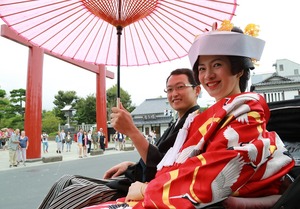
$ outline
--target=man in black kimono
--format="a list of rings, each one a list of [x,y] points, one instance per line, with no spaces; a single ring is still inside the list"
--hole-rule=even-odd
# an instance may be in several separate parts
[[[104,176],[105,179],[113,178],[122,174],[125,174],[126,180],[121,180],[118,182],[114,181],[109,184],[110,187],[120,189],[124,189],[125,194],[127,194],[127,190],[131,183],[136,181],[147,182],[153,179],[156,173],[156,167],[170,147],[172,147],[174,143],[179,130],[183,125],[188,115],[193,112],[199,110],[200,107],[197,104],[197,99],[200,92],[200,86],[197,85],[190,69],[177,69],[172,71],[166,82],[166,87],[165,91],[169,102],[172,108],[177,111],[178,115],[177,121],[169,127],[155,145],[149,143],[135,126],[129,112],[121,108],[112,108],[112,118],[111,123],[113,127],[131,138],[141,156],[141,158],[138,163],[128,162],[129,161],[123,162],[113,167],[106,172]],[[126,186],[121,187],[121,183]]]
[[[123,162],[109,169],[104,175],[104,179],[97,179],[75,175],[65,175],[58,180],[52,187],[47,195],[39,207],[39,209],[76,208],[80,208],[104,202],[126,196],[129,186],[136,181],[147,182],[153,179],[157,171],[156,167],[168,150],[173,146],[179,130],[183,125],[189,113],[196,111],[200,108],[197,104],[197,99],[200,92],[200,87],[194,79],[192,70],[188,69],[177,69],[172,71],[166,81],[166,87],[165,91],[169,102],[172,108],[177,112],[178,118],[164,133],[155,145],[149,143],[141,132],[137,128],[134,124],[130,113],[121,106],[112,108],[111,121],[111,125],[118,131],[126,135],[131,139],[142,158],[137,163],[133,162]]]

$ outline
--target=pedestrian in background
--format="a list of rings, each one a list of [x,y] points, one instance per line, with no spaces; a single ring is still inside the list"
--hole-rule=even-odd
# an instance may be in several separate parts
[[[104,151],[105,151],[105,139],[106,137],[103,131],[103,128],[100,128],[98,132],[98,143],[100,144],[100,148]]]
[[[61,140],[60,133],[58,130],[56,137],[55,136],[55,141],[57,144],[57,148],[56,153],[61,153],[62,141]]]
[[[82,158],[83,156],[83,129],[81,128],[77,134],[77,138],[78,150],[79,158]]]
[[[87,134],[87,153],[89,154],[91,150],[92,142],[92,130],[89,130]]]
[[[152,142],[150,143],[155,144],[156,142],[156,131],[154,130],[150,133],[152,133]]]
[[[2,144],[3,140],[3,132],[4,131],[0,130],[0,149],[2,149],[3,143]]]
[[[152,144],[152,138],[153,140],[151,132],[147,135],[147,139],[150,144]]]
[[[1,130],[3,131],[2,134],[2,146],[3,150],[7,150],[6,149],[8,145],[7,144],[11,135],[8,128],[5,128]]]
[[[12,131],[11,138],[10,136],[8,144],[9,156],[9,160],[10,166],[8,167],[13,167],[11,166],[17,167],[17,150],[19,146],[19,134],[20,130],[18,129],[16,129],[13,133]]]
[[[68,131],[66,137],[65,141],[66,139],[66,152],[70,152],[71,150],[72,140],[73,142],[72,136],[70,132],[71,131]]]
[[[83,131],[83,135],[82,140],[83,144],[82,142],[83,152],[83,156],[86,157],[87,157],[87,153],[88,139],[87,132],[85,131]]]
[[[64,145],[66,141],[65,140],[66,134],[63,128],[60,133],[61,143],[61,149],[62,153],[64,150]]]
[[[41,136],[41,140],[43,145],[43,151],[44,153],[48,153],[48,145],[49,147],[48,142],[48,137],[49,137],[47,133],[44,131],[43,132]]]
[[[19,142],[18,157],[18,164],[22,161],[24,166],[26,166],[25,161],[26,163],[26,152],[28,148],[29,144],[29,142],[28,138],[25,134],[25,133],[24,129],[22,132],[21,130],[21,134],[19,138]]]
[[[99,146],[98,144],[98,140],[97,131],[95,130],[96,131],[92,134],[93,146],[93,150],[98,150]]]
[[[115,150],[118,150],[118,131],[116,131],[113,136],[113,138],[115,145]]]
[[[119,151],[124,150],[124,139],[125,141],[124,136],[122,133],[118,132],[118,138],[119,150],[118,148]]]

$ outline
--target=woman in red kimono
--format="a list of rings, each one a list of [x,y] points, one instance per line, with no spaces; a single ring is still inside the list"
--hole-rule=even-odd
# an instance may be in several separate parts
[[[158,171],[154,179],[147,184],[136,182],[131,186],[125,200],[126,204],[123,208],[186,208],[200,208],[223,200],[230,196],[247,197],[259,197],[279,194],[279,189],[282,177],[294,166],[294,162],[278,135],[274,132],[267,132],[266,127],[270,114],[268,107],[263,97],[258,94],[249,92],[245,93],[250,72],[254,68],[251,58],[259,60],[264,47],[264,41],[251,36],[257,31],[255,26],[249,26],[244,35],[240,29],[231,26],[229,22],[224,22],[220,30],[213,26],[213,31],[204,33],[195,40],[189,52],[189,56],[196,79],[209,94],[216,99],[216,103],[201,114],[190,114],[178,135],[174,145],[167,153],[158,166]]]

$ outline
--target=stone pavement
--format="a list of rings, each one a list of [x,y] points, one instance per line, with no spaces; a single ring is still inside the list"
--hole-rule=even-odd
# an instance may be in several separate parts
[[[76,142],[73,142],[71,148],[71,152],[66,152],[64,151],[63,153],[59,154],[56,153],[56,149],[57,145],[54,141],[49,141],[49,144],[48,153],[42,153],[41,155],[41,159],[27,160],[26,165],[26,167],[36,166],[45,164],[42,160],[43,157],[47,157],[62,156],[62,161],[63,161],[75,160],[80,159],[78,155],[78,147]],[[21,163],[17,166],[19,167],[14,167],[10,168],[9,165],[9,153],[7,149],[6,150],[0,149],[0,171],[2,171],[10,169],[17,169],[25,166]],[[121,152],[115,149],[115,144],[113,143],[108,143],[108,147],[103,154],[105,155],[110,154],[116,154]],[[88,157],[95,157],[99,155],[97,155],[88,155]],[[131,144],[126,144],[126,148],[131,147]],[[41,152],[43,152],[42,145],[41,143]],[[47,162],[50,163],[56,163],[54,162]]]

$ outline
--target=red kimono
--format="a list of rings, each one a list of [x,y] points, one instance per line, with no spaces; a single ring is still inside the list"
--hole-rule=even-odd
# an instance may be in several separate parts
[[[279,193],[280,180],[294,165],[294,160],[291,158],[278,135],[274,132],[268,132],[266,129],[266,124],[269,118],[269,110],[264,98],[257,94],[253,93],[245,93],[229,97],[221,100],[201,114],[191,114],[177,138],[173,148],[172,147],[158,166],[158,171],[154,180],[150,181],[146,189],[144,199],[131,208],[157,208],[161,209],[168,208],[187,208],[203,207],[207,204],[221,201],[229,196],[256,197],[271,195]]]

